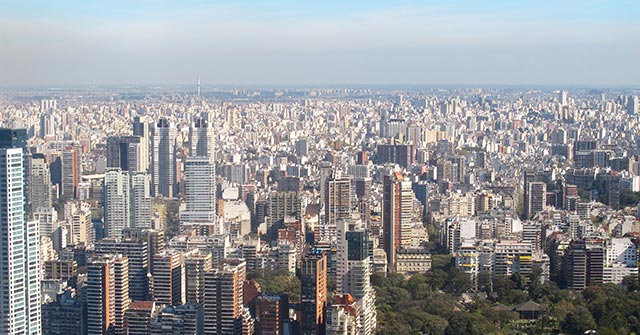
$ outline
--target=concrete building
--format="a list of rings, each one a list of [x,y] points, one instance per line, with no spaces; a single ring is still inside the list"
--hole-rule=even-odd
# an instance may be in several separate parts
[[[243,261],[234,261],[228,262],[218,269],[205,273],[204,316],[204,335],[243,335],[243,284],[246,274],[246,263]]]
[[[302,285],[301,292],[301,297],[302,317],[301,321],[302,335],[324,334],[324,309],[327,303],[327,289],[326,285],[327,275],[327,258],[325,252],[319,251],[313,251],[303,258],[301,272],[301,281]]]
[[[125,334],[124,323],[124,316],[129,306],[130,302],[128,287],[128,260],[125,256],[119,255],[109,255],[96,257],[87,263],[86,288],[87,315],[87,328],[89,334],[107,335],[110,334]]]
[[[87,330],[87,315],[86,304],[76,298],[74,293],[69,288],[58,295],[56,301],[50,302],[42,305],[42,333],[56,335],[88,335]]]
[[[153,279],[154,297],[155,303],[169,306],[177,306],[183,304],[186,299],[186,292],[185,273],[182,253],[177,251],[166,250],[153,256],[153,266],[152,273]]]
[[[208,157],[188,157],[185,161],[185,210],[180,212],[180,218],[181,224],[204,224],[213,225],[216,221],[216,193],[215,166]]]
[[[149,288],[148,277],[150,260],[149,259],[148,243],[145,239],[139,238],[106,238],[99,241],[95,244],[95,252],[100,255],[121,254],[128,257],[129,271],[129,295],[132,300],[141,301],[149,300]]]
[[[171,198],[175,196],[174,189],[176,179],[175,166],[175,149],[176,129],[174,125],[170,123],[167,119],[161,118],[156,125],[153,135],[153,153],[152,176],[153,186],[152,191],[152,195],[157,196],[162,196],[167,198]]]
[[[411,235],[413,208],[413,194],[411,182],[400,173],[394,173],[384,177],[383,192],[382,220],[383,230],[383,247],[387,255],[389,271],[396,271],[396,250],[403,245],[407,246],[411,244]]]

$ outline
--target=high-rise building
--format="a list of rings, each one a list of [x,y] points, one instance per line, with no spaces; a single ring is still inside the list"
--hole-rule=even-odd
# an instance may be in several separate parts
[[[634,115],[638,113],[640,104],[639,105],[639,101],[638,96],[631,96],[628,98],[627,109],[627,113],[630,114]]]
[[[314,250],[303,258],[301,270],[301,305],[302,313],[301,326],[303,335],[311,335],[324,334],[324,309],[327,303],[327,258],[325,252]]]
[[[149,170],[150,154],[150,146],[151,136],[149,124],[144,117],[136,116],[133,121],[133,135],[140,137],[140,157],[140,171],[145,171],[145,172]]]
[[[337,221],[341,219],[346,219],[350,217],[355,203],[355,193],[352,187],[352,180],[348,177],[342,177],[340,178],[332,178],[327,180],[327,184],[325,188],[325,221],[327,225],[336,225]]]
[[[95,235],[93,225],[91,219],[91,209],[89,204],[85,202],[69,202],[65,204],[65,220],[70,223],[70,231],[71,243],[75,245],[82,244],[86,246],[92,245],[95,240]]]
[[[69,335],[88,335],[86,322],[87,318],[86,308],[86,304],[75,297],[71,289],[68,289],[58,295],[56,301],[50,302],[42,305],[42,334]]]
[[[104,198],[103,202],[104,206],[104,219],[106,236],[111,237],[121,237],[123,229],[130,227],[130,203],[129,174],[118,169],[106,171],[104,179]]]
[[[221,269],[218,269],[205,273],[204,316],[204,335],[242,335],[243,323],[243,285],[246,274],[246,262],[239,260],[233,260],[223,265]]]
[[[27,194],[28,198],[28,205],[31,214],[38,208],[49,208],[52,206],[51,181],[50,169],[43,154],[32,154],[28,159],[28,190]]]
[[[284,220],[285,216],[291,216],[300,219],[302,214],[301,211],[301,204],[299,194],[298,192],[274,192],[269,192],[268,203],[268,211],[271,224]]]
[[[338,292],[351,295],[354,299],[355,312],[355,316],[358,321],[356,328],[357,334],[366,335],[374,335],[376,326],[375,292],[370,282],[370,278],[372,270],[370,251],[369,235],[367,231],[363,229],[361,222],[357,221],[340,220],[338,222],[337,233],[338,237],[336,259],[336,284]]]
[[[177,251],[166,250],[153,256],[153,284],[154,298],[156,303],[171,306],[175,306],[183,304],[186,298],[185,289],[185,273],[182,253]]]
[[[185,161],[185,210],[180,212],[180,221],[184,224],[214,224],[216,220],[216,195],[215,166],[208,157],[188,157]]]
[[[130,226],[136,228],[152,228],[152,217],[151,213],[152,201],[150,189],[151,179],[149,174],[141,172],[134,172],[129,175],[130,183],[130,192],[129,190],[130,198]]]
[[[114,335],[127,335],[127,330],[125,327],[125,315],[129,308],[131,302],[129,294],[129,266],[128,257],[124,256],[115,258],[113,263],[114,267],[114,290],[115,294],[114,299]]]
[[[399,247],[404,246],[409,246],[411,243],[411,233],[413,209],[413,194],[411,182],[400,173],[395,173],[384,177],[383,190],[383,206],[382,210],[383,240],[383,247],[387,255],[388,267],[389,271],[395,271],[396,252]]]
[[[96,242],[95,249],[96,253],[100,255],[117,254],[122,254],[128,258],[129,268],[129,295],[132,300],[143,301],[148,299],[149,282],[148,284],[149,261],[148,244],[147,239],[139,238],[106,238]]]
[[[62,151],[61,168],[61,195],[71,199],[75,199],[77,195],[78,186],[81,174],[82,174],[82,168],[79,150],[76,146],[68,146]]]
[[[158,313],[158,309],[154,301],[133,301],[125,315],[125,323],[128,335],[147,335],[151,334],[152,326],[152,318]]]
[[[152,164],[153,195],[158,196],[163,196],[171,199],[174,195],[174,186],[176,178],[175,169],[175,147],[176,129],[174,125],[170,123],[167,119],[161,118],[158,122],[154,130],[153,139],[153,166]]]
[[[559,102],[561,106],[567,106],[568,104],[568,92],[564,90],[561,90],[559,93],[558,98],[558,102]]]
[[[0,334],[41,334],[41,312],[39,243],[40,239],[37,221],[27,221],[26,180],[26,131],[22,129],[0,129],[0,242],[0,270]]]
[[[284,319],[288,317],[288,302],[286,296],[260,294],[256,299],[255,313],[256,317],[256,334],[263,335],[284,335]]]
[[[528,211],[525,217],[529,218],[542,211],[546,205],[546,197],[547,191],[546,184],[543,182],[529,182],[528,187],[527,198],[524,200],[528,203],[526,207]]]
[[[392,163],[397,164],[405,168],[409,167],[414,161],[415,155],[414,150],[414,146],[411,144],[379,144],[377,147],[377,153],[376,155],[377,163],[381,164],[386,163]]]
[[[143,171],[143,158],[148,152],[142,152],[141,137],[137,136],[114,136],[107,138],[106,155],[107,163],[106,168],[119,168],[124,171]]]
[[[33,211],[32,215],[33,219],[39,222],[40,228],[40,235],[42,236],[51,237],[53,232],[57,229],[59,225],[58,220],[58,215],[56,210],[52,207],[38,207]]]
[[[151,335],[202,335],[204,327],[204,310],[202,305],[189,303],[179,306],[170,306],[165,308],[154,317],[151,322]]]
[[[205,277],[205,273],[213,270],[212,256],[211,253],[202,253],[196,250],[188,253],[184,257],[186,281],[186,303],[204,304]]]
[[[124,334],[124,316],[129,306],[128,275],[128,261],[127,257],[120,255],[109,255],[96,257],[88,261],[86,278],[87,325],[88,333],[101,335],[116,334]]]
[[[215,157],[215,139],[214,130],[208,119],[208,115],[205,117],[200,117],[196,118],[190,128],[190,140],[191,146],[189,155],[193,157],[207,157],[213,164]]]

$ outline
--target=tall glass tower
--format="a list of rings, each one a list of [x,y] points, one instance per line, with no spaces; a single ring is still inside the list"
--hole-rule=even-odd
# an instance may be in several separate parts
[[[0,129],[0,334],[41,334],[41,327],[39,259],[39,234],[37,221],[27,222],[26,205],[26,131],[22,129]]]

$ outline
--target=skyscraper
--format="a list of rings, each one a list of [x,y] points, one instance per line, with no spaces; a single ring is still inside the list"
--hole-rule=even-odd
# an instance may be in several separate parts
[[[152,220],[151,213],[152,201],[150,189],[151,179],[149,174],[142,172],[133,172],[129,174],[130,184],[130,226],[136,228],[152,228]]]
[[[524,200],[528,203],[526,207],[528,211],[526,214],[526,218],[530,218],[539,212],[543,211],[546,204],[546,184],[543,182],[529,182],[528,185],[527,199]]]
[[[639,110],[639,101],[638,96],[630,96],[628,100],[627,109],[627,113],[630,114],[637,114]]]
[[[154,296],[156,303],[171,306],[182,305],[185,301],[185,273],[182,253],[177,251],[167,251],[153,256],[153,280]]]
[[[352,189],[351,185],[352,181],[350,177],[343,177],[339,178],[332,178],[327,181],[327,185],[325,188],[325,220],[328,225],[336,225],[337,221],[341,219],[346,219],[350,217],[355,200],[355,193]]]
[[[147,152],[142,152],[143,148],[141,142],[141,137],[137,136],[112,136],[107,139],[106,155],[107,161],[107,168],[119,168],[125,171],[143,171],[143,156],[147,154]]]
[[[395,271],[396,252],[399,247],[405,245],[410,245],[411,241],[411,234],[413,207],[413,194],[411,182],[405,178],[401,173],[396,172],[391,175],[384,177],[383,190],[383,206],[382,210],[383,238],[383,247],[387,255],[388,267],[389,271]]]
[[[215,167],[208,157],[199,156],[197,157],[188,157],[185,161],[185,210],[180,213],[180,221],[184,224],[214,224],[216,219],[216,196]]]
[[[349,220],[338,220],[337,232],[338,238],[336,260],[336,277],[337,291],[344,294],[349,294],[355,299],[354,304],[356,307],[356,316],[358,320],[356,329],[358,334],[365,335],[372,335],[375,333],[376,323],[375,292],[370,282],[370,278],[372,270],[368,232],[363,229],[361,222]]]
[[[87,328],[89,334],[103,335],[118,334],[123,334],[124,316],[129,306],[128,275],[128,260],[125,256],[119,255],[107,255],[93,258],[87,264],[87,284],[86,291],[87,313]]]
[[[301,301],[302,313],[301,326],[303,335],[311,335],[324,334],[324,311],[327,301],[327,257],[323,251],[315,250],[303,258],[301,270]]]
[[[189,155],[193,157],[207,157],[212,162],[214,161],[215,139],[214,130],[208,118],[208,114],[204,113],[203,117],[199,117],[195,119],[190,128],[190,140],[191,146]]]
[[[34,221],[28,223],[26,209],[26,173],[25,169],[26,133],[25,129],[0,129],[0,256],[0,323],[0,334],[41,334],[40,280],[39,241],[38,222]]]
[[[38,208],[49,208],[52,206],[51,191],[51,177],[49,167],[43,154],[32,154],[28,160],[28,168],[29,172],[28,183],[28,190],[27,194],[30,213],[33,213]]]
[[[72,199],[75,199],[77,195],[77,190],[80,177],[82,173],[82,167],[78,148],[74,146],[68,146],[62,151],[61,170],[61,192],[62,196]]]
[[[142,301],[148,299],[148,292],[149,288],[148,281],[149,263],[148,242],[142,238],[105,238],[95,243],[95,250],[98,255],[121,254],[128,257],[129,271],[129,295],[132,300]]]
[[[167,119],[161,118],[158,122],[154,130],[153,141],[153,167],[152,165],[153,193],[156,196],[163,196],[171,199],[174,195],[175,173],[175,147],[176,129],[174,125],[170,123]]]
[[[568,104],[568,92],[564,90],[559,91],[558,100],[561,106],[567,106]]]
[[[205,275],[204,314],[204,335],[241,335],[243,322],[242,318],[243,308],[243,284],[245,277],[246,265],[245,261],[235,260],[223,265],[221,269],[208,272]]]
[[[104,219],[106,234],[109,237],[121,237],[123,229],[130,227],[130,209],[129,174],[118,169],[106,171],[104,179],[104,197],[103,201],[104,205]]]
[[[149,164],[151,155],[150,146],[151,139],[150,126],[145,117],[135,116],[133,122],[133,135],[140,137],[140,153],[141,151],[140,160],[140,171],[145,171],[146,173],[149,169]]]
[[[202,304],[204,303],[205,281],[205,273],[211,271],[213,268],[212,257],[211,253],[202,253],[196,250],[185,255],[184,262],[185,262],[186,288],[186,303]]]

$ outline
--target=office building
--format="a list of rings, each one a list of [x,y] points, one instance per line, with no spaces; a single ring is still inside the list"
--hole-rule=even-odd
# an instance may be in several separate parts
[[[377,326],[376,319],[377,314],[375,306],[375,292],[370,282],[370,278],[372,270],[370,247],[369,234],[363,227],[360,221],[354,221],[338,220],[337,234],[338,238],[336,257],[336,286],[338,292],[348,294],[353,297],[355,309],[354,315],[358,322],[356,329],[357,333],[363,335],[373,335]]]
[[[187,157],[185,161],[185,210],[180,212],[180,220],[182,224],[206,224],[211,225],[216,222],[216,191],[215,166],[208,157]]]
[[[139,158],[139,171],[149,171],[149,163],[151,159],[151,149],[150,151],[151,143],[151,138],[150,125],[144,117],[136,116],[133,120],[133,135],[140,138],[140,145],[139,149],[140,153]]]
[[[153,139],[153,153],[152,176],[153,185],[152,192],[154,196],[162,196],[168,198],[172,198],[175,194],[174,186],[176,178],[175,169],[175,149],[176,129],[174,125],[170,123],[167,119],[161,118],[158,122],[154,130]]]
[[[202,117],[196,117],[190,128],[190,140],[191,146],[189,155],[193,157],[207,157],[212,164],[215,160],[214,153],[215,155],[215,138],[214,131],[207,114]]]
[[[378,164],[391,163],[400,165],[402,167],[406,168],[413,164],[415,156],[414,150],[414,146],[411,144],[378,144],[377,149],[376,160]]]
[[[142,152],[141,137],[137,136],[114,136],[107,138],[106,151],[107,168],[118,168],[124,171],[144,171],[142,161],[147,152]]]

